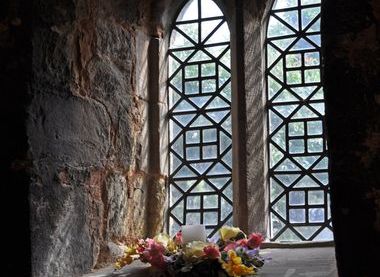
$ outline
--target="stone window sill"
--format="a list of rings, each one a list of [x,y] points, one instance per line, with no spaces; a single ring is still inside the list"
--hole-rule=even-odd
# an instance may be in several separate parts
[[[140,276],[149,277],[165,277],[165,276],[153,268],[148,264],[145,264],[141,262],[137,261],[135,261],[130,265],[120,270],[116,271],[114,269],[112,266],[107,267],[82,276],[83,277],[142,277]]]
[[[303,276],[313,276],[338,277],[335,259],[335,248],[327,245],[329,242],[319,242],[315,243],[294,243],[289,247],[282,245],[278,248],[267,248],[262,250],[261,254],[268,259],[264,267],[259,271],[258,276],[265,277]],[[110,267],[82,276],[85,277],[166,277],[147,265],[135,260],[135,262],[119,271],[114,271],[112,267]],[[297,247],[297,248],[290,250],[291,247]],[[291,251],[291,255],[289,255],[289,251]]]
[[[307,241],[305,242],[280,242],[282,243],[276,242],[263,242],[261,246],[262,249],[269,248],[304,248],[323,247],[333,247],[335,246],[334,241],[317,241],[315,242]]]

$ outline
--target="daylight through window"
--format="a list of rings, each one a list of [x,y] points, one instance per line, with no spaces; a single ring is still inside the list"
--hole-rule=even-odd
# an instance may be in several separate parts
[[[173,234],[184,224],[204,224],[209,236],[213,235],[220,226],[227,223],[232,224],[232,182],[231,178],[232,164],[231,95],[230,60],[230,33],[225,17],[214,1],[210,0],[193,0],[187,2],[178,16],[173,26],[168,53],[169,59],[169,79],[168,83],[169,97],[169,135],[170,139],[169,148],[170,154],[169,219],[168,224],[169,232]]]
[[[320,0],[276,0],[271,10],[267,32],[266,49],[266,62],[268,126],[269,170],[270,196],[270,227],[271,240],[278,241],[299,241],[306,240],[313,241],[333,239],[331,222],[328,179],[328,166],[327,147],[325,135],[324,98],[321,75],[321,52],[320,17],[321,5]]]

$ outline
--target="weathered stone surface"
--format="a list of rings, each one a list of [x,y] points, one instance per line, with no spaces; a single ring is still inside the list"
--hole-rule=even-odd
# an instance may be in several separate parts
[[[97,33],[96,38],[96,52],[101,55],[102,59],[107,58],[118,66],[119,70],[124,70],[125,78],[130,82],[134,72],[131,71],[131,67],[134,62],[135,48],[135,38],[130,29],[126,26],[112,20],[96,20],[96,29]],[[133,83],[129,83],[130,87]],[[128,49],[131,51],[124,51]]]
[[[121,245],[116,244],[112,242],[109,242],[107,245],[108,248],[112,257],[119,257],[123,255],[124,253],[124,247]]]
[[[54,96],[38,96],[33,99],[28,127],[30,150],[34,160],[38,162],[42,160],[50,161],[52,163],[74,167],[98,166],[104,164],[110,147],[110,121],[104,107],[95,101],[91,101],[75,97],[71,97],[66,99]]]
[[[126,225],[122,225],[118,224],[119,221],[123,221],[128,220],[127,211],[124,207],[128,206],[129,202],[128,195],[128,190],[127,181],[124,175],[119,172],[115,172],[109,175],[106,181],[107,201],[107,207],[108,211],[107,220],[107,224],[108,234],[112,234],[117,237],[123,237],[126,233]]]
[[[241,8],[244,12],[243,26],[237,26],[243,32],[244,48],[240,46],[237,51],[244,51],[244,78],[245,100],[244,106],[239,108],[244,117],[240,115],[241,119],[237,123],[245,127],[246,139],[246,155],[244,158],[246,162],[246,191],[242,190],[241,193],[246,195],[247,203],[246,212],[248,231],[253,232],[267,233],[268,223],[268,188],[266,172],[267,168],[266,145],[266,110],[265,105],[266,95],[263,89],[264,85],[264,59],[263,42],[262,37],[265,37],[265,30],[263,29],[262,21],[266,14],[266,4],[270,1],[256,1],[253,3],[249,1],[242,1]]]
[[[86,224],[88,213],[86,210],[87,199],[87,192],[84,186],[78,184],[80,180],[85,178],[86,172],[80,171],[71,171],[67,172],[63,183],[56,179],[50,174],[53,169],[49,171],[43,171],[41,176],[32,183],[31,207],[32,215],[31,221],[32,227],[33,276],[73,276],[86,270],[94,265],[97,249],[92,247],[93,241],[91,237],[90,230]]]
[[[146,221],[147,173],[139,169],[148,148],[142,148],[147,138],[139,137],[145,120],[143,114],[147,104],[136,95],[136,46],[135,35],[144,13],[138,1],[62,1],[57,5],[52,1],[35,1],[35,26],[33,30],[33,58],[32,101],[28,109],[29,117],[27,125],[32,182],[31,186],[32,252],[33,276],[76,276],[112,260],[112,242],[125,241],[137,236],[144,236],[146,231]]]
[[[157,176],[151,176],[149,186],[149,190],[150,196],[148,200],[149,207],[146,220],[149,227],[148,232],[148,236],[152,237],[156,234],[163,231],[163,226],[165,226],[165,220],[166,204],[165,206],[167,200],[166,180],[163,176],[155,175]]]
[[[33,58],[33,76],[38,82],[33,82],[33,90],[40,93],[48,91],[50,94],[54,94],[66,97],[70,95],[70,82],[71,78],[70,67],[67,45],[68,43],[67,30],[72,26],[69,24],[65,25],[63,29],[58,31],[56,28],[42,27],[33,29],[33,57],[40,57],[38,58]]]

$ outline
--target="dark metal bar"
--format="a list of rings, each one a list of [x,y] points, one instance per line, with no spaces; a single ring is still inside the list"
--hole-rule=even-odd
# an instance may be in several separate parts
[[[327,174],[329,170],[323,168],[317,169],[313,168],[327,157],[327,151],[324,127],[324,114],[320,113],[313,105],[324,103],[324,99],[311,99],[321,89],[322,81],[308,83],[305,74],[306,70],[320,70],[321,66],[320,46],[307,37],[311,35],[319,35],[321,32],[309,32],[309,28],[321,18],[319,14],[302,28],[302,9],[307,8],[320,7],[320,4],[304,5],[298,0],[298,6],[270,11],[271,17],[275,18],[294,33],[290,35],[281,35],[267,38],[266,43],[281,54],[268,67],[268,52],[266,56],[267,67],[266,72],[267,81],[271,78],[278,83],[281,87],[266,104],[268,112],[268,152],[270,144],[276,147],[282,156],[277,163],[269,167],[268,178],[272,179],[284,190],[270,201],[270,212],[280,220],[284,227],[271,236],[271,240],[278,240],[287,229],[291,231],[302,240],[313,240],[327,227],[331,230],[330,224],[331,220],[328,216],[329,208],[327,202],[329,188],[316,174]],[[278,12],[288,12],[291,11],[298,11],[298,31],[290,23],[278,16]],[[308,134],[308,122],[322,122],[322,134]],[[302,62],[297,66],[287,67],[286,60],[288,54],[299,54]],[[306,53],[319,53],[319,64],[311,65],[305,63]],[[303,204],[290,204],[290,196],[292,192],[303,192]],[[317,204],[310,204],[310,197],[309,192],[322,191],[323,199]],[[324,217],[318,222],[313,222],[309,209],[322,209]],[[300,84],[289,84],[287,72],[300,72]],[[293,222],[290,217],[290,209],[304,212],[302,222]],[[319,227],[312,235],[307,237],[297,230],[298,227],[306,227],[313,226]],[[277,102],[273,101],[286,90],[297,100]],[[315,86],[315,88],[306,99],[297,94],[296,89]],[[302,123],[302,133],[290,134],[289,123]],[[302,38],[314,48],[302,49],[291,49]],[[282,121],[271,131],[269,110]],[[298,118],[293,118],[301,109],[306,107],[314,114],[313,117],[306,116]],[[285,218],[276,211],[276,206],[285,196]],[[278,48],[275,42],[284,39],[290,39],[295,38],[285,49]],[[311,149],[309,143],[310,139],[322,139],[321,149]],[[281,81],[272,71],[281,60],[283,61]],[[285,133],[281,135],[285,139],[286,149],[282,148],[276,141],[279,131],[283,129]],[[279,167],[286,161],[293,163],[299,169],[283,170]],[[295,187],[306,177],[313,182],[313,186]],[[299,175],[289,184],[283,183],[282,177]],[[297,140],[303,141],[302,148],[292,150],[293,144]],[[299,106],[290,112],[282,114],[287,107],[291,108],[291,104]],[[268,84],[266,84],[269,92]],[[305,159],[300,161],[297,159]]]
[[[179,66],[168,78],[168,86],[178,94],[180,98],[170,109],[168,113],[169,121],[177,124],[181,128],[178,133],[169,143],[169,152],[172,158],[177,158],[180,164],[169,176],[170,188],[176,189],[182,194],[169,208],[169,216],[176,224],[187,224],[189,214],[196,215],[202,224],[207,224],[206,228],[212,230],[211,235],[228,219],[221,218],[221,198],[231,206],[232,202],[224,194],[224,190],[227,186],[231,186],[231,168],[221,159],[231,148],[231,144],[222,151],[219,147],[221,138],[219,134],[223,133],[226,137],[231,138],[229,131],[225,131],[222,125],[230,116],[230,107],[219,107],[207,108],[210,103],[219,97],[226,103],[231,103],[221,93],[231,81],[229,77],[223,85],[219,86],[219,66],[230,74],[230,68],[221,62],[221,58],[229,49],[229,42],[213,43],[207,44],[207,40],[211,37],[225,21],[225,17],[218,17],[202,19],[201,0],[198,0],[198,20],[176,22],[172,28],[193,44],[191,47],[182,47],[168,50],[168,57],[178,62]],[[190,36],[176,27],[189,23],[198,23],[198,41],[191,40]],[[202,22],[221,19],[221,20],[202,41]],[[203,152],[203,147],[216,146],[217,152],[217,157],[207,158]],[[217,212],[217,225],[206,222],[206,212]],[[214,141],[206,141],[203,131],[214,129],[217,136]],[[206,197],[214,195],[218,198],[215,208],[207,208]],[[185,139],[188,131],[198,131],[199,140],[191,142]],[[205,75],[202,71],[202,64],[214,64],[215,72]],[[198,87],[194,94],[186,91],[186,82],[198,82]],[[188,76],[185,75],[186,66],[195,65],[198,73]],[[213,182],[214,178],[227,178],[227,182],[219,189]],[[195,177],[179,176],[176,175],[181,171],[184,165]],[[226,46],[216,58],[209,47]],[[189,110],[176,110],[183,99],[190,104]],[[201,106],[195,102],[194,96],[210,97]],[[183,205],[182,219],[176,217],[173,212],[179,205]],[[205,91],[204,81],[213,82],[215,79],[215,89]],[[225,166],[225,172],[216,172],[211,175],[211,171],[215,165]],[[204,183],[214,191],[192,191]],[[195,55],[201,51],[208,57],[207,60],[194,60]],[[179,73],[181,77],[181,88],[177,90],[173,82]],[[205,125],[196,126],[192,125],[201,117],[210,122]],[[183,156],[178,153],[175,147],[178,139],[184,140],[180,143]],[[187,190],[181,188],[178,182],[192,182]],[[197,163],[209,163],[207,167],[198,172]],[[222,117],[215,119],[210,113],[226,112]],[[193,116],[184,124],[178,116],[187,116]],[[186,54],[186,59],[179,59],[181,51],[193,51]],[[196,206],[187,206],[194,200],[188,197],[198,197]],[[191,146],[195,156],[190,158],[186,155]]]

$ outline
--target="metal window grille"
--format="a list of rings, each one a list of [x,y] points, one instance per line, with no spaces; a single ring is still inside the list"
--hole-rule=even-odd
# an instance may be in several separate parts
[[[184,224],[204,224],[209,237],[213,236],[219,227],[227,223],[232,224],[232,148],[231,111],[230,34],[225,17],[217,5],[211,0],[191,0],[183,7],[173,25],[168,53],[169,63],[168,95],[169,105],[169,154],[170,158],[168,228],[171,234],[175,233]]]
[[[268,129],[270,203],[270,236],[272,241],[304,241],[333,240],[331,222],[328,177],[328,165],[327,146],[325,132],[324,94],[322,85],[321,66],[321,45],[320,22],[321,0],[276,0],[273,5],[268,24],[266,43],[266,71],[267,93]]]

